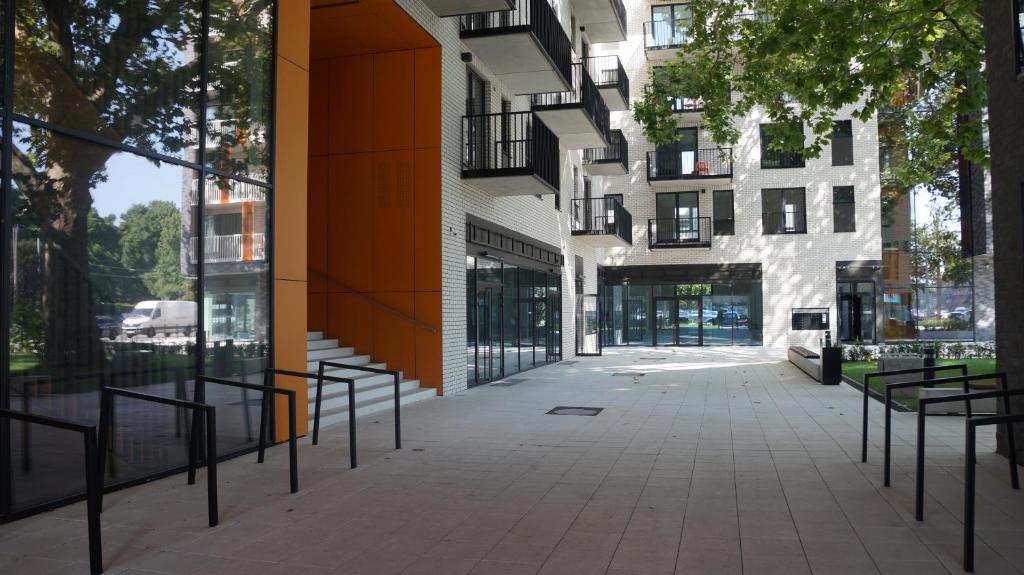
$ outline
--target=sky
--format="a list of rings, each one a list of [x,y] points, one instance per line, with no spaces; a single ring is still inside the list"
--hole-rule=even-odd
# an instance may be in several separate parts
[[[127,153],[117,153],[108,162],[106,171],[108,180],[99,184],[93,191],[93,206],[101,216],[115,215],[119,217],[133,204],[147,204],[154,200],[172,201],[179,206],[182,200],[182,176],[184,168],[171,164],[162,164],[158,167],[152,161]]]

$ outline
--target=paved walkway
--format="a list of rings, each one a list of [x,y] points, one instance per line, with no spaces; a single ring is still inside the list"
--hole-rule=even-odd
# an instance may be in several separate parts
[[[962,418],[929,417],[928,490],[925,523],[913,521],[913,414],[896,415],[894,488],[880,488],[881,408],[873,401],[870,463],[860,464],[860,394],[848,386],[818,386],[772,351],[756,348],[653,349],[607,350],[601,358],[582,358],[515,375],[510,384],[486,386],[404,409],[405,450],[390,451],[392,420],[384,416],[359,421],[361,468],[348,470],[345,427],[328,429],[317,448],[302,442],[300,494],[287,495],[286,448],[275,447],[262,467],[250,455],[220,466],[221,527],[207,528],[203,482],[187,488],[182,475],[108,495],[103,519],[107,573],[295,574],[300,573],[443,575],[744,573],[897,574],[959,573],[961,552]],[[1024,493],[1009,490],[1005,460],[991,453],[995,440],[990,430],[981,438],[977,573],[1024,572]],[[85,573],[86,547],[83,504],[0,527],[0,573]],[[605,408],[595,417],[545,414],[559,405]]]

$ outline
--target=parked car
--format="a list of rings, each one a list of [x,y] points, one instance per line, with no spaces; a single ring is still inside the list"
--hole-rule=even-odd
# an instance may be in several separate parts
[[[96,318],[96,322],[101,338],[115,339],[121,332],[121,323],[119,319],[108,315],[98,315]]]
[[[122,322],[121,328],[123,333],[130,338],[141,333],[153,338],[158,333],[169,335],[180,332],[187,336],[195,332],[197,321],[197,302],[188,301],[148,300],[137,303],[135,307]]]

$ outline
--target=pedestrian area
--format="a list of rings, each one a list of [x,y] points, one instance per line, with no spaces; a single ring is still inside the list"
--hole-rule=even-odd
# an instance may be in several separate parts
[[[960,572],[964,435],[962,417],[929,417],[925,522],[913,520],[914,414],[895,414],[893,488],[881,488],[882,408],[872,400],[869,463],[860,463],[861,393],[848,386],[821,387],[789,364],[778,350],[734,348],[607,348],[603,357],[581,358],[518,374],[514,378],[403,408],[404,449],[392,450],[393,419],[383,415],[359,420],[360,467],[348,469],[347,426],[328,427],[315,447],[305,438],[299,453],[301,492],[287,494],[287,447],[271,448],[267,463],[257,468],[254,454],[219,465],[221,525],[208,528],[203,471],[194,487],[177,476],[107,495],[102,519],[106,573],[292,574],[296,573],[473,575],[568,574],[923,574]],[[977,573],[1024,573],[1024,492],[1010,491],[1005,459],[994,454],[994,431],[984,427],[979,442]],[[0,527],[0,573],[86,573],[87,552],[84,503]],[[547,414],[557,406],[603,408],[596,416]]]

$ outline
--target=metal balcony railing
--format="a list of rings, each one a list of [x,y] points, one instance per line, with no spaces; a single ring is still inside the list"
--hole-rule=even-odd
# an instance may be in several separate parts
[[[676,218],[660,218],[648,220],[648,240],[650,249],[663,248],[711,247],[712,233],[711,218],[707,217],[686,218],[678,217]]]
[[[802,209],[796,209],[784,211],[771,211],[762,213],[763,234],[799,234],[806,233],[807,229],[806,212]]]
[[[462,176],[466,178],[505,175],[536,175],[557,191],[559,184],[559,139],[529,111],[463,116],[462,146],[463,150]]]
[[[595,124],[599,132],[607,137],[610,124],[610,113],[606,104],[597,89],[587,70],[582,63],[573,63],[571,70],[571,91],[562,92],[535,94],[531,96],[531,104],[534,111],[546,108],[552,108],[573,107],[581,105]]]
[[[266,189],[247,182],[232,180],[225,189],[224,184],[227,180],[222,178],[216,179],[206,179],[202,196],[205,204],[227,204],[249,202],[266,202]],[[199,193],[199,179],[194,179],[191,184],[190,195],[190,201],[192,205],[197,205]]]
[[[599,88],[616,87],[625,102],[629,102],[629,79],[619,58],[614,55],[587,57],[583,61],[593,81]]]
[[[689,18],[672,21],[649,21],[643,23],[644,44],[645,50],[657,50],[678,49],[690,42],[691,38],[689,31],[692,22]]]
[[[628,168],[628,143],[621,130],[611,130],[608,134],[609,145],[602,148],[592,148],[584,149],[583,156],[583,162],[585,165],[605,163],[621,163],[624,168]]]
[[[542,48],[550,58],[555,67],[566,81],[571,77],[572,51],[571,43],[559,21],[556,13],[547,0],[523,0],[512,10],[464,15],[459,17],[460,34],[462,38],[480,36],[497,35],[528,31],[536,37]]]
[[[204,263],[218,263],[252,261],[264,261],[266,257],[266,238],[264,233],[252,233],[248,234],[237,234],[206,236],[203,240]],[[199,237],[193,237],[191,243],[189,251],[189,259],[191,263],[198,263],[198,256]]]
[[[671,150],[651,151],[647,153],[647,181],[694,179],[723,178],[732,178],[732,148],[709,148],[696,150]]]
[[[615,235],[632,245],[632,222],[631,215],[617,198],[572,199],[572,235]]]

